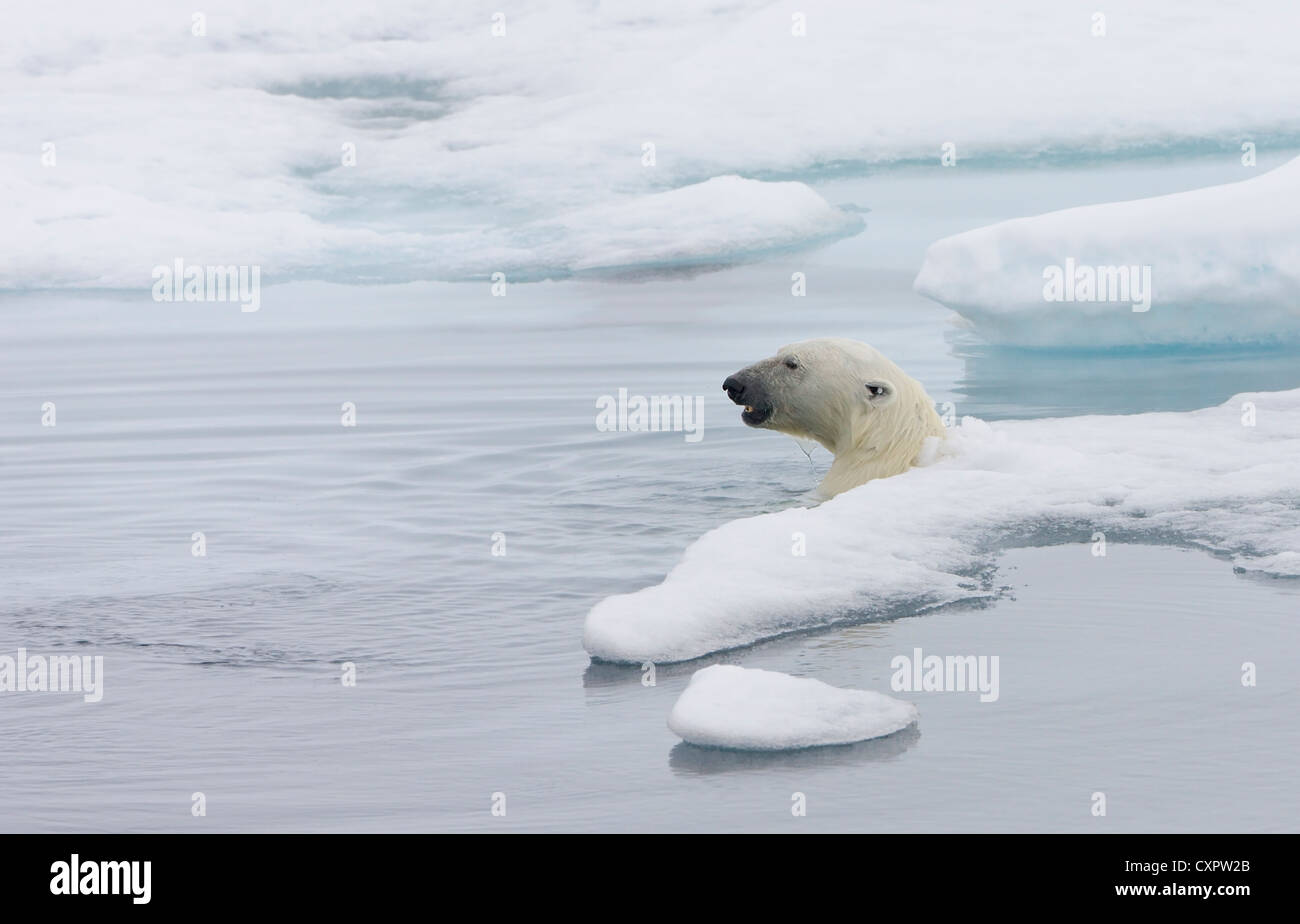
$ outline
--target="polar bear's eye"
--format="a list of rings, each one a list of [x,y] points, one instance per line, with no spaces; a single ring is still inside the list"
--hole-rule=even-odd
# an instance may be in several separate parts
[[[797,369],[798,365],[797,361],[792,358],[789,358],[784,361],[785,366],[790,369]]]

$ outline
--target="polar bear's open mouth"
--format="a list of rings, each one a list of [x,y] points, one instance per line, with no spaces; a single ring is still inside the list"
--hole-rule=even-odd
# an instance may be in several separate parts
[[[742,421],[748,425],[758,427],[768,421],[774,410],[761,383],[754,380],[748,369],[727,377],[723,384],[723,389],[734,404],[743,406]]]

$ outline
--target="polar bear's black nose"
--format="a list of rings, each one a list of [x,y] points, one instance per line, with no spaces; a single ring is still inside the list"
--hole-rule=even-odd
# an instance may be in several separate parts
[[[745,391],[745,386],[736,376],[732,375],[725,380],[722,387],[730,399],[735,403],[740,403]]]

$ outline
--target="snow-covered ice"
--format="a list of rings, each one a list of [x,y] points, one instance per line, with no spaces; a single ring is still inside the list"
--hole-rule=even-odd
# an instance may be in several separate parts
[[[916,722],[918,714],[915,705],[875,692],[837,688],[812,678],[799,678],[777,672],[726,665],[714,665],[695,672],[667,718],[670,730],[689,743],[703,746],[747,750],[784,750],[851,743],[892,734]]]
[[[998,223],[939,240],[930,247],[915,283],[916,290],[962,314],[989,342],[1037,346],[1097,346],[1290,341],[1300,338],[1300,161],[1299,157],[1271,171],[1239,182],[1146,199],[1081,207]],[[1132,268],[1149,267],[1149,305],[1139,305],[1131,290],[1124,300],[1101,301],[1101,283],[1093,284],[1090,300],[1048,291],[1053,266],[1069,277],[1102,267],[1127,268],[1130,280],[1140,280]]]
[[[904,162],[938,165],[942,144],[954,143],[959,165],[1137,152],[1234,151],[1245,137],[1279,148],[1300,138],[1300,57],[1292,52],[1300,11],[1295,3],[1135,0],[1107,13],[1104,35],[1095,35],[1091,6],[1007,0],[992,8],[959,0],[935,0],[925,6],[810,0],[794,8],[751,0],[717,6],[670,0],[636,11],[572,0],[523,0],[509,5],[496,35],[490,7],[411,0],[293,5],[230,0],[208,9],[199,35],[191,11],[138,0],[80,2],[15,7],[0,37],[0,81],[5,89],[6,131],[0,141],[0,191],[7,208],[0,244],[0,287],[148,287],[151,268],[179,256],[198,264],[259,264],[266,284],[298,277],[353,281],[471,278],[490,272],[561,275],[606,262],[599,226],[543,224],[566,212],[602,218],[641,198],[733,174],[770,180]],[[774,228],[768,219],[758,235],[703,236],[704,252],[673,254],[695,261],[754,250],[757,240],[823,235],[823,223]],[[620,224],[620,259],[665,259],[654,228],[638,241],[633,226]],[[693,201],[702,228],[726,221],[723,200]]]
[[[920,608],[997,593],[977,577],[1001,548],[1024,542],[1079,542],[1082,567],[1105,567],[1090,551],[1094,535],[1185,542],[1222,553],[1243,569],[1278,575],[1300,575],[1300,389],[1281,392],[1241,394],[1216,407],[1190,412],[986,422],[969,417],[931,445],[922,465],[899,476],[873,481],[815,507],[801,507],[728,522],[694,542],[660,584],[603,599],[589,611],[583,645],[594,658],[618,662],[681,661],[793,631],[845,621],[916,612]],[[792,554],[795,533],[802,533],[806,555]]]
[[[730,175],[666,191],[598,205],[528,225],[509,234],[517,248],[511,258],[527,272],[545,272],[548,267],[564,266],[575,272],[664,265],[680,266],[741,258],[860,231],[863,219],[833,206],[805,184],[796,182],[766,182]],[[529,254],[528,248],[533,241],[544,241]],[[494,265],[489,259],[481,264],[484,272]]]

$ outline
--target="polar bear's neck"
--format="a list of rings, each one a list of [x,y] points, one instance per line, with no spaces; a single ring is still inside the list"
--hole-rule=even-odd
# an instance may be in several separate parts
[[[857,432],[846,432],[831,448],[835,455],[834,461],[818,489],[823,496],[831,497],[874,479],[900,474],[913,466],[928,436],[944,437],[945,429],[931,402],[918,383],[913,382],[892,406],[874,412]]]

